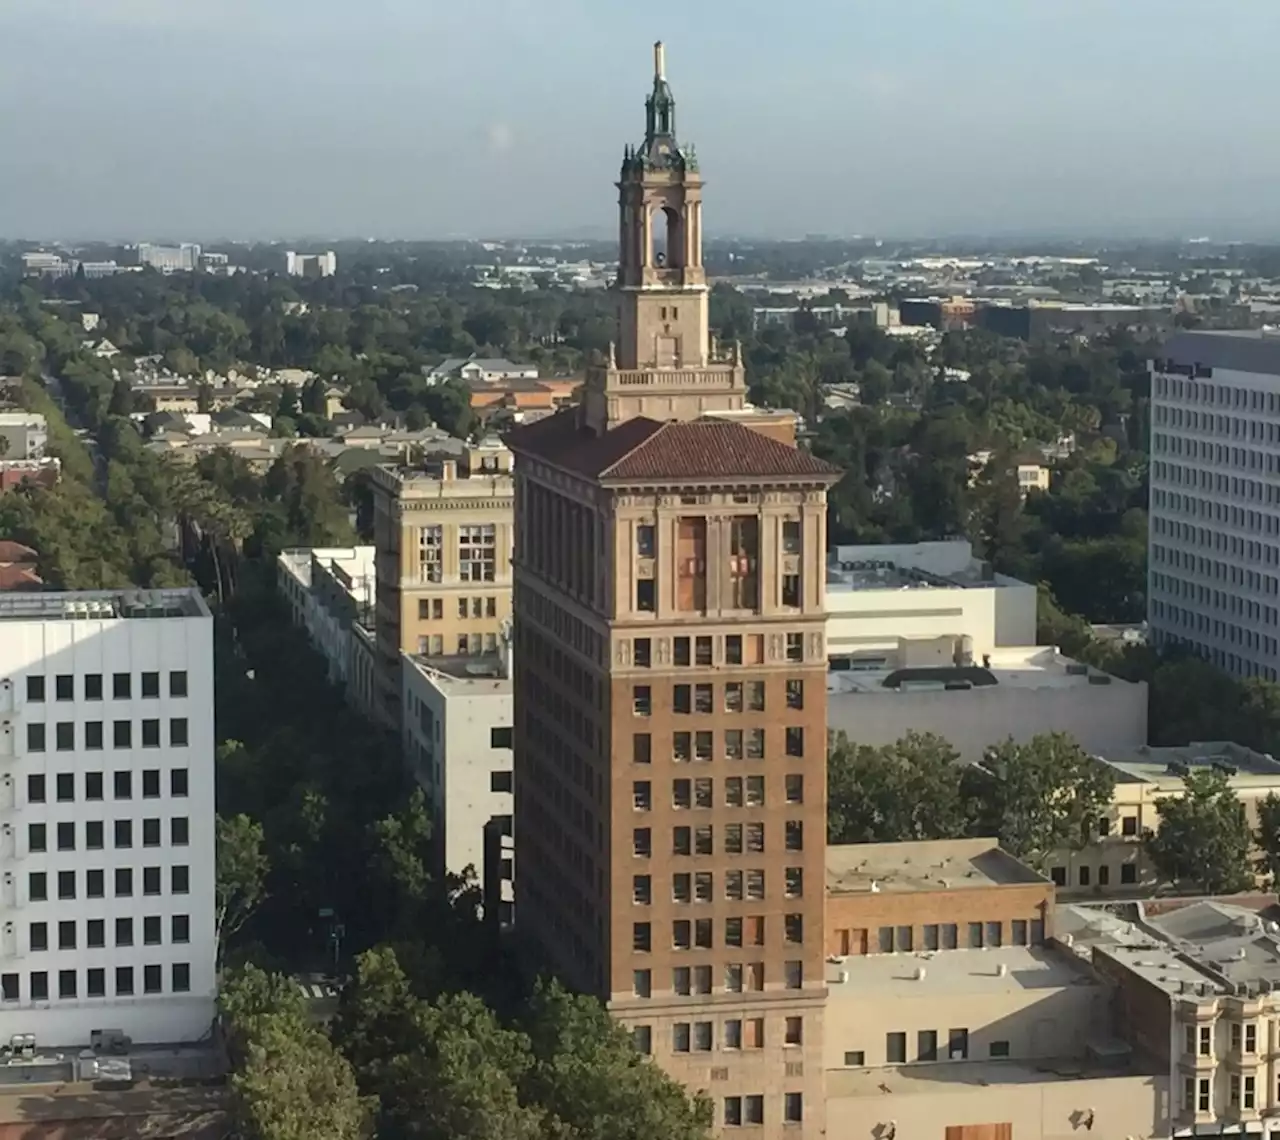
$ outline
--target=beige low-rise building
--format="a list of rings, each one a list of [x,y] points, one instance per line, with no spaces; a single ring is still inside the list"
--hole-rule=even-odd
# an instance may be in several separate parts
[[[986,839],[840,846],[827,849],[827,999],[823,1018],[827,1135],[835,1140],[935,1137],[951,1140],[1058,1140],[1088,1134],[1118,1138],[1168,1136],[1168,1077],[1164,1068],[1127,1043],[1111,1012],[1115,985],[1053,939],[1054,889],[1051,883]]]
[[[1250,827],[1256,827],[1258,804],[1269,795],[1280,795],[1280,761],[1238,744],[1220,742],[1195,742],[1178,747],[1150,747],[1142,743],[1133,749],[1107,750],[1095,756],[1095,761],[1109,768],[1116,780],[1110,811],[1100,820],[1096,838],[1082,850],[1057,852],[1047,863],[1048,873],[1060,890],[1076,895],[1125,895],[1132,897],[1150,893],[1160,882],[1141,841],[1160,827],[1159,804],[1166,799],[1183,795],[1185,775],[1195,771],[1220,771],[1243,804]]]

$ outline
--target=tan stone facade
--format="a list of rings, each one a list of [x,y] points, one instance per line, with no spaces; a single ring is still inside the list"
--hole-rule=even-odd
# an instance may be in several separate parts
[[[495,653],[500,632],[511,617],[511,571],[513,488],[510,453],[503,446],[490,444],[469,448],[460,461],[443,460],[422,468],[373,468],[375,546],[377,553],[377,700],[382,718],[392,727],[399,725],[400,652],[436,656],[463,656]]]
[[[582,408],[518,429],[509,438],[516,460],[515,665],[516,923],[541,943],[562,976],[606,1001],[644,1049],[679,1079],[714,1099],[718,1124],[807,1138],[825,1133],[822,1046],[826,790],[825,495],[839,473],[796,449],[784,416],[759,416],[769,430],[755,433],[740,353],[711,343],[701,251],[702,186],[693,157],[674,138],[674,105],[658,60],[644,147],[628,150],[620,182],[619,338],[607,361],[587,374]]]

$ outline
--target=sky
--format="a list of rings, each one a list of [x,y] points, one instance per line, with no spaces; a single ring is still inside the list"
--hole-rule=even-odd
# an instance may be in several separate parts
[[[324,237],[433,238],[608,234],[615,221],[615,180],[624,143],[640,141],[655,38],[664,40],[682,140],[695,142],[705,182],[708,235],[796,237],[808,233],[899,236],[1003,235],[1280,237],[1280,158],[1275,115],[1275,46],[1280,40],[1279,0],[475,0],[0,0],[0,237],[131,240],[195,240]]]

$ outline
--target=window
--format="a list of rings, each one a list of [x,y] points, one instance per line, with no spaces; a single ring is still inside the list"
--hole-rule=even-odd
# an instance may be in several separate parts
[[[633,711],[636,716],[647,717],[651,715],[652,707],[651,688],[647,685],[634,685],[633,690]]]
[[[758,1093],[744,1097],[744,1113],[745,1123],[749,1125],[764,1124],[764,1097]]]
[[[803,915],[798,913],[784,915],[784,940],[790,944],[802,944],[804,940],[804,924]]]
[[[55,726],[55,748],[59,751],[70,751],[75,749],[75,727],[74,722],[57,722]]]
[[[724,1098],[723,1107],[723,1122],[725,1126],[739,1126],[743,1124],[742,1099],[739,1095]]]
[[[802,1122],[803,1116],[803,1097],[801,1092],[786,1092],[784,1096],[783,1115],[784,1123],[791,1124],[798,1124]]]
[[[990,1058],[1006,1058],[1010,1056],[1010,1043],[1006,1040],[997,1040],[989,1043],[988,1049]]]
[[[132,723],[127,720],[115,720],[113,724],[113,748],[131,748],[132,736]]]
[[[789,726],[785,730],[785,745],[786,755],[793,757],[804,757],[804,731],[803,727]]]
[[[633,735],[633,763],[642,764],[650,764],[652,750],[651,745],[651,736],[646,733]]]
[[[987,922],[985,929],[985,939],[987,948],[998,948],[1002,946],[1003,942],[1003,927],[1001,922]]]
[[[509,793],[513,792],[513,771],[493,771],[491,774],[491,792],[498,793]]]
[[[48,950],[48,926],[46,922],[31,922],[29,932],[29,944],[32,952],[42,952]]]
[[[28,675],[26,679],[26,701],[31,702],[44,702],[46,687],[44,675]]]
[[[1125,836],[1136,836],[1138,832],[1138,820],[1136,816],[1132,815],[1127,815],[1122,818],[1121,825],[1121,833]]]
[[[144,993],[151,994],[162,992],[162,969],[160,965],[145,965],[144,970]]]
[[[743,661],[743,644],[741,635],[725,635],[725,662],[729,665],[741,665]]]
[[[633,972],[633,995],[640,998],[649,998],[651,994],[651,971],[647,969],[638,969]]]
[[[744,872],[732,870],[725,873],[725,897],[730,900],[742,900],[744,896]]]
[[[651,951],[652,945],[651,924],[647,922],[633,923],[633,951],[647,953]]]
[[[692,661],[690,637],[675,637],[673,641],[673,661],[674,665],[682,667],[690,666]]]
[[[74,773],[58,773],[55,778],[55,793],[57,802],[62,803],[74,801]]]
[[[113,846],[118,849],[127,849],[132,847],[132,821],[126,819],[114,821],[113,830]]]
[[[1078,870],[1078,881],[1080,886],[1088,886],[1091,882],[1091,868],[1086,865],[1081,865]]]
[[[190,966],[186,963],[173,963],[171,969],[171,987],[173,993],[184,993],[190,991]]]
[[[130,897],[133,892],[132,868],[116,868],[114,872],[114,891],[115,897]]]
[[[71,822],[59,822],[57,826],[57,850],[62,851],[68,851],[75,850],[76,845],[75,838],[75,824]]]
[[[692,829],[686,826],[673,828],[672,839],[672,850],[674,855],[681,856],[688,856],[692,854]]]
[[[73,920],[63,920],[58,923],[58,950],[75,950],[77,943],[77,923]]]
[[[45,872],[31,872],[28,877],[28,897],[31,902],[46,901],[48,897],[47,876]]]
[[[85,749],[90,750],[101,750],[104,746],[103,721],[87,721],[85,725]]]
[[[700,636],[695,639],[695,664],[700,667],[711,666],[713,662],[713,647],[712,638],[708,636]]]
[[[799,1016],[787,1016],[785,1024],[784,1044],[790,1046],[800,1046],[803,1042],[803,1018]]]
[[[459,527],[458,549],[459,559],[459,578],[465,582],[494,582],[496,577],[496,526],[492,524],[466,525]]]
[[[650,1054],[652,1050],[652,1035],[651,1026],[635,1026],[632,1030],[632,1045],[641,1054]]]
[[[982,922],[970,922],[968,925],[968,948],[973,949],[979,949],[984,947],[983,934],[984,930]]]
[[[713,828],[709,824],[695,829],[694,836],[694,855],[710,855],[714,853],[713,840]]]
[[[636,527],[636,554],[642,558],[650,558],[654,557],[656,547],[655,542],[655,529],[653,525],[641,524]]]
[[[160,694],[160,678],[158,672],[150,671],[145,671],[140,674],[141,694],[143,698],[158,698]]]
[[[59,971],[59,999],[74,999],[77,995],[77,972],[73,969],[64,969]]]
[[[46,785],[45,776],[41,774],[30,774],[27,779],[27,798],[30,803],[46,803]]]
[[[937,1061],[937,1032],[933,1030],[920,1030],[917,1034],[917,1061]]]
[[[134,939],[132,918],[124,917],[115,919],[115,947],[129,947],[133,946]]]
[[[175,747],[186,747],[189,741],[188,719],[178,717],[169,719],[169,745]],[[146,726],[144,721],[144,731]]]
[[[16,1001],[20,1000],[18,974],[14,973],[7,973],[0,976],[0,1000],[7,1001]]]
[[[673,687],[673,711],[679,714],[690,714],[692,710],[692,686],[688,684],[678,684]]]
[[[103,676],[99,673],[85,674],[84,681],[84,696],[86,701],[100,701],[103,697]]]
[[[847,1067],[863,1067],[865,1064],[865,1056],[863,1051],[859,1050],[847,1051],[844,1054],[844,1065]]]
[[[86,980],[86,992],[88,997],[105,997],[105,969],[98,967],[87,969]]]
[[[33,1001],[47,1001],[49,996],[48,989],[48,975],[46,971],[34,971],[30,976],[30,996]]]
[[[894,1031],[886,1034],[886,1064],[906,1064],[906,1033]]]
[[[725,919],[724,939],[726,946],[739,947],[743,946],[743,919],[739,917],[730,917]]]
[[[118,672],[113,674],[112,687],[112,694],[114,699],[128,699],[131,695],[131,678],[129,673],[124,673]]]
[[[785,796],[787,804],[799,804],[804,802],[804,776],[799,774],[788,774],[785,778]]]
[[[652,655],[651,640],[647,638],[638,638],[633,640],[633,652],[632,657],[634,665],[639,668],[651,668]]]
[[[728,1019],[724,1024],[722,1030],[722,1048],[729,1051],[742,1049],[742,1021],[738,1019]]]
[[[640,612],[656,612],[656,592],[654,578],[638,578],[636,582],[636,590],[635,609]]]
[[[803,982],[803,965],[801,960],[789,960],[784,963],[784,983],[786,989],[801,989]]]
[[[962,1060],[968,1058],[968,1028],[954,1028],[949,1030],[948,1041],[948,1055],[950,1060]]]
[[[101,898],[105,896],[105,872],[101,869],[89,869],[86,873],[86,896],[90,898]],[[99,840],[101,837],[101,832],[99,832]]]
[[[694,806],[700,809],[713,807],[713,793],[714,783],[711,778],[698,778],[693,781],[694,795]]]
[[[787,867],[784,872],[785,896],[789,898],[798,898],[803,897],[803,867]]]
[[[1212,1026],[1199,1026],[1199,1055],[1207,1057],[1212,1055]]]
[[[144,748],[154,748],[160,746],[160,721],[156,719],[144,719],[141,723],[141,743]]]
[[[743,699],[744,686],[739,682],[730,682],[725,685],[724,694],[725,692],[724,711],[731,713],[739,713],[743,711],[744,704]]]
[[[28,824],[28,832],[27,843],[29,852],[40,853],[47,851],[47,829],[45,824],[41,823]]]
[[[687,950],[692,948],[692,928],[689,920],[675,920],[672,924],[672,947],[677,950]]]
[[[1055,866],[1050,869],[1051,881],[1057,886],[1066,887],[1066,868],[1059,866]]]
[[[185,944],[190,942],[190,923],[189,916],[184,914],[172,915],[171,922],[171,932],[170,941],[176,944]]]
[[[798,663],[803,661],[803,635],[799,633],[786,633],[785,659],[790,662]]]
[[[1254,1023],[1245,1024],[1244,1031],[1244,1046],[1243,1050],[1245,1054],[1256,1054],[1257,1050],[1257,1025]]]
[[[783,574],[781,578],[781,605],[790,608],[801,608],[801,577],[797,574]],[[800,658],[794,658],[788,657],[789,660],[799,660]]]
[[[694,898],[696,902],[711,902],[713,895],[713,874],[709,872],[699,872],[694,875]]]
[[[1137,881],[1137,867],[1135,863],[1123,863],[1120,868],[1120,880],[1122,884],[1135,884]]]
[[[115,991],[117,996],[131,996],[134,992],[134,979],[133,968],[128,966],[116,967]]]
[[[76,884],[75,872],[70,870],[57,872],[57,887],[59,900],[73,900],[76,896]]]
[[[725,828],[724,850],[726,854],[739,855],[743,853],[743,833],[741,824],[728,824]]]
[[[651,782],[647,781],[633,781],[633,808],[638,811],[651,811],[652,805]]]
[[[105,944],[105,924],[103,919],[89,919],[86,924],[86,947],[91,948],[103,948]]]
[[[714,711],[713,707],[714,695],[714,686],[710,684],[696,684],[694,688],[694,711],[700,714],[708,714]]]
[[[158,798],[160,794],[160,771],[156,769],[145,769],[142,773],[142,798]]]
[[[176,768],[170,772],[170,795],[174,797],[186,797],[188,793],[188,771],[184,768]]]
[[[649,858],[652,852],[651,837],[651,831],[647,828],[638,828],[633,830],[633,853],[636,857]]]
[[[713,1024],[709,1021],[693,1022],[693,1050],[697,1052],[710,1052],[713,1048],[714,1039]]]
[[[681,996],[689,996],[692,992],[692,970],[688,967],[676,967],[672,974],[672,988],[674,993]]]
[[[26,730],[27,752],[44,752],[46,748],[46,726],[42,723],[28,723]]]
[[[804,847],[803,821],[795,820],[788,820],[785,824],[785,849],[789,851],[802,851]]]
[[[746,874],[746,898],[753,900],[762,900],[765,896],[765,872],[761,870],[749,870]]]

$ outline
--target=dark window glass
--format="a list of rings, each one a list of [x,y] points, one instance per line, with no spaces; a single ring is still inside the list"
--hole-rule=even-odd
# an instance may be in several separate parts
[[[162,921],[160,916],[146,916],[143,920],[143,945],[154,945],[162,942]]]
[[[189,741],[188,723],[187,718],[170,718],[169,727],[170,745],[174,747],[184,747],[188,745]],[[511,747],[510,736],[508,734],[508,743],[502,747]],[[513,731],[509,728],[504,731],[509,734]],[[495,733],[501,731],[494,729]]]
[[[60,674],[55,676],[55,696],[58,701],[68,701],[74,699],[74,679],[73,675],[67,674]]]
[[[90,750],[101,750],[104,744],[103,721],[87,721],[85,725],[85,749]]]
[[[143,895],[154,896],[161,894],[161,868],[153,866],[143,867]]]
[[[113,794],[115,799],[120,800],[130,799],[132,795],[132,789],[131,772],[126,769],[113,773]]]
[[[186,797],[188,793],[188,773],[186,768],[172,769],[170,776],[170,794],[174,797]]]
[[[74,786],[75,782],[74,773],[58,773],[55,778],[56,798],[58,802],[74,802]]]
[[[85,799],[90,800],[101,801],[104,797],[104,787],[103,772],[86,772],[85,777]]]
[[[172,846],[187,846],[189,842],[189,820],[185,817],[172,817],[171,822],[171,834],[170,841]]]
[[[30,948],[32,952],[42,952],[48,950],[48,927],[46,922],[34,922],[30,924],[29,937]]]
[[[101,869],[91,869],[86,872],[86,895],[90,898],[102,898],[105,894],[105,872]]]
[[[160,721],[156,719],[144,719],[141,723],[141,743],[144,748],[155,748],[160,746]]]
[[[142,836],[143,847],[155,847],[161,844],[161,821],[157,818],[143,819]]]
[[[34,971],[30,977],[30,996],[33,1001],[48,1001],[48,975],[46,971]]]
[[[118,849],[127,849],[132,847],[133,840],[132,833],[132,820],[115,820],[113,826],[113,839],[114,847]]]
[[[115,720],[113,724],[113,748],[128,748],[132,746],[132,722],[127,720]]]
[[[47,901],[48,895],[47,876],[45,872],[31,872],[28,878],[28,896],[31,901]]]
[[[102,821],[87,821],[85,825],[85,844],[87,849],[92,850],[102,849],[104,845],[104,826]]]
[[[140,678],[141,686],[141,694],[143,698],[158,698],[160,694],[160,677],[158,672],[151,672],[143,671]]]
[[[105,997],[105,969],[98,967],[87,969],[86,980],[86,993],[88,997]]]
[[[190,991],[190,966],[186,963],[173,963],[172,968],[172,990],[176,993],[184,993]]]
[[[115,946],[120,947],[129,947],[133,946],[134,935],[133,930],[133,920],[129,917],[120,917],[115,920]]]
[[[32,752],[43,752],[46,748],[46,726],[42,723],[27,723],[27,751]]]
[[[134,979],[133,968],[128,966],[121,966],[116,968],[115,987],[116,996],[132,996],[134,992]]]
[[[132,870],[128,868],[117,868],[114,873],[115,897],[130,897],[133,892]]]
[[[169,674],[169,695],[172,697],[186,697],[188,694],[188,680],[186,671],[171,671]]]
[[[105,922],[101,919],[89,919],[86,924],[86,945],[90,948],[102,948],[105,944]]]
[[[76,898],[75,871],[58,871],[57,880],[58,884],[58,899],[63,900],[70,900]]]
[[[142,798],[158,798],[160,794],[160,771],[156,769],[148,769],[142,771]]]
[[[187,944],[190,940],[190,927],[189,916],[180,914],[171,916],[171,942],[179,944]]]
[[[41,774],[32,774],[27,777],[27,798],[30,803],[44,803],[46,799],[46,787],[45,776]]]
[[[145,965],[144,970],[144,993],[152,994],[162,992],[162,967],[158,965]]]
[[[84,695],[86,700],[101,700],[103,696],[103,679],[102,674],[95,673],[85,675],[84,680]]]
[[[131,695],[131,678],[129,673],[114,673],[113,678],[112,689],[113,697],[117,699],[128,699]]]
[[[41,702],[45,700],[45,675],[28,675],[26,679],[26,699],[30,702]]]

